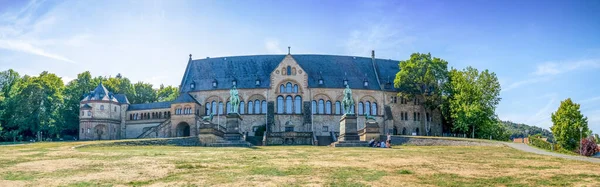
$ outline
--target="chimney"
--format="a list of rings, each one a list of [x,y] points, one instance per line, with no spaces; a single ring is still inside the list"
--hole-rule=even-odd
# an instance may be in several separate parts
[[[374,73],[376,77],[377,82],[380,87],[381,90],[383,90],[383,89],[380,79],[379,75],[379,71],[378,66],[375,59],[375,52],[373,49],[371,54],[372,60],[372,64],[374,72]]]
[[[374,61],[375,58],[375,51],[373,49],[372,52],[371,56]]]

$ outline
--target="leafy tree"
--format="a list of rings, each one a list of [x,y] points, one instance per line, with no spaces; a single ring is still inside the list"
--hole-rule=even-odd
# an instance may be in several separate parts
[[[14,86],[21,78],[17,72],[11,69],[8,70],[0,72],[0,123],[5,124],[7,124],[8,115],[12,115],[11,114],[10,112],[6,112],[8,105],[9,98],[11,97],[10,93]]]
[[[575,150],[578,146],[579,141],[577,141],[580,137],[580,128],[583,128],[583,132],[589,132],[587,117],[584,117],[580,110],[580,105],[575,103],[569,98],[563,101],[562,101],[557,111],[552,113],[551,117],[553,124],[551,128],[554,135],[555,139],[559,145],[568,150]]]
[[[487,70],[479,72],[476,68],[468,67],[461,71],[453,69],[449,73],[449,77],[450,83],[447,87],[449,95],[448,105],[451,118],[453,122],[452,130],[466,133],[470,131],[475,138],[475,132],[482,133],[477,135],[482,138],[486,138],[485,136],[490,134],[489,130],[499,126],[495,114],[495,109],[501,98],[499,98],[500,90],[500,85],[495,74]]]
[[[5,135],[8,139],[12,139],[13,142],[16,142],[17,137],[19,137],[19,131],[17,130],[12,130],[7,132],[6,131]]]
[[[8,121],[7,128],[13,130],[19,130],[19,134],[28,137],[34,137],[36,133],[41,131],[46,135],[54,136],[59,134],[61,129],[62,119],[59,114],[59,110],[63,104],[63,98],[62,96],[64,85],[61,78],[53,74],[46,72],[42,72],[39,77],[35,77],[25,76],[17,82],[11,90],[10,97],[7,102],[7,108],[10,112],[10,115],[5,115]]]
[[[413,53],[408,60],[400,61],[399,66],[400,70],[396,75],[394,82],[394,86],[403,90],[399,94],[399,96],[409,99],[417,97],[424,99],[422,102],[425,107],[431,110],[437,109],[440,105],[442,101],[442,94],[444,90],[442,89],[447,81],[448,76],[447,61],[439,58],[433,57],[429,54]]]
[[[124,94],[128,97],[127,98],[131,99],[135,97],[135,89],[133,85],[129,79],[127,78],[120,77],[116,77],[114,78],[109,78],[103,82],[103,85],[110,91],[116,94]],[[131,102],[134,103],[136,102]]]
[[[170,101],[171,101],[177,98],[179,93],[178,93],[179,91],[177,87],[169,86],[166,87],[162,84],[161,84],[157,92],[157,99],[159,102]]]
[[[139,82],[135,84],[134,85],[135,93],[134,97],[131,98],[131,102],[134,103],[147,103],[156,102],[157,100],[157,95],[156,90],[152,89],[152,84],[140,82]]]
[[[490,137],[495,140],[508,141],[510,138],[511,134],[508,130],[506,126],[499,120],[496,120],[496,123],[486,123],[478,127],[477,130],[478,136],[482,138],[486,138]]]

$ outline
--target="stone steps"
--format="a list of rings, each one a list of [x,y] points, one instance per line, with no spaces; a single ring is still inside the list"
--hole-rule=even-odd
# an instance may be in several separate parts
[[[332,147],[368,147],[369,143],[366,141],[337,141],[339,142],[335,142],[330,145]]]
[[[251,146],[253,145],[246,141],[240,140],[227,140],[221,137],[214,135],[200,135],[199,140],[200,140],[200,144],[201,146],[212,147],[253,147]]]
[[[232,142],[225,142],[221,143],[210,143],[204,144],[204,146],[209,147],[252,147],[252,144],[251,144],[247,142],[240,142],[236,143]]]

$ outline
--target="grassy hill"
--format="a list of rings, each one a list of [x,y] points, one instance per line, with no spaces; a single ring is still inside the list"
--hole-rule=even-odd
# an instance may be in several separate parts
[[[509,121],[502,121],[502,125],[503,123],[511,134],[511,139],[517,137],[521,137],[525,136],[525,131],[528,130],[528,135],[533,135],[540,134],[544,137],[546,137],[550,140],[554,139],[551,131],[547,130],[548,129],[543,129],[539,127],[527,125],[526,124],[516,123]]]

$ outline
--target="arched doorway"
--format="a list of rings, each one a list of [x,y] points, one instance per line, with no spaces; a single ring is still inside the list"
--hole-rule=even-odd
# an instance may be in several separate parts
[[[402,135],[407,135],[406,132],[406,128],[404,126],[402,130]]]
[[[189,124],[185,122],[182,122],[178,124],[176,128],[177,136],[178,137],[185,137],[190,136],[190,128]]]
[[[415,130],[416,134],[416,135],[420,135],[419,128],[416,128],[416,132]]]
[[[93,130],[94,136],[94,138],[97,140],[108,140],[109,138],[108,130],[107,126],[103,124],[99,124],[94,127],[94,132]]]
[[[398,129],[395,125],[393,128],[393,135],[398,135]]]

